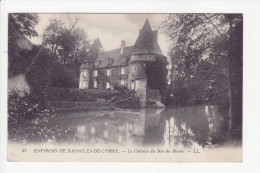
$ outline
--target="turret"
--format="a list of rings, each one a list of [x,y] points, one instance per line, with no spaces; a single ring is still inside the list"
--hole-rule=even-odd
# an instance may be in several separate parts
[[[139,35],[135,43],[133,50],[133,54],[152,54],[163,55],[158,43],[158,32],[157,30],[153,31],[150,24],[148,19],[147,18],[143,26],[143,28],[139,31]]]

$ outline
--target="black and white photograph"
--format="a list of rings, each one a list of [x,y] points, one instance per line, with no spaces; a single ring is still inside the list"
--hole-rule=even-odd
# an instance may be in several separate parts
[[[7,155],[9,161],[161,161],[174,162],[242,162],[242,127],[243,42],[243,13],[113,13],[108,14],[92,13],[8,13],[8,148]],[[133,156],[137,154],[138,158]]]

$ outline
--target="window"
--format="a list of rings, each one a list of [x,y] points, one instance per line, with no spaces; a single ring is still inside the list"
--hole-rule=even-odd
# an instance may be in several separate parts
[[[122,63],[125,63],[125,57],[122,57]]]
[[[121,67],[121,75],[125,75],[125,67]]]
[[[83,81],[83,89],[87,88],[87,81]]]
[[[83,72],[83,77],[87,77],[87,71],[85,69]]]
[[[110,83],[108,81],[106,84],[106,89],[110,89]]]
[[[93,75],[95,77],[99,76],[98,75],[98,71],[96,70],[94,70]]]
[[[111,70],[109,69],[107,69],[107,76],[111,76]]]
[[[132,80],[131,83],[131,89],[134,90],[135,88],[134,80]]]
[[[125,84],[125,79],[121,79],[120,84],[123,86],[125,86],[126,82]]]
[[[97,80],[94,80],[94,88],[97,88]]]

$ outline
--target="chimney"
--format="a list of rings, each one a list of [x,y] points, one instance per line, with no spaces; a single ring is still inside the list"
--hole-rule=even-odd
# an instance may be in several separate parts
[[[125,53],[124,52],[125,44],[126,44],[125,40],[121,40],[121,54]]]

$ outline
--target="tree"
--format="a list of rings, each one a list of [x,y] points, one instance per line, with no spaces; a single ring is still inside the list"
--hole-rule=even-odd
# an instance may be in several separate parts
[[[68,64],[76,61],[82,58],[81,55],[85,53],[90,46],[86,32],[84,30],[77,27],[76,26],[78,22],[78,18],[72,19],[71,18],[69,14],[67,18],[68,22],[63,21],[56,19],[51,19],[49,24],[46,28],[43,35],[43,42],[52,52],[54,54],[57,56],[57,62],[61,63],[62,64]]]
[[[18,32],[21,35],[28,37],[34,37],[38,35],[35,29],[35,27],[38,23],[39,22],[38,15],[36,14],[30,13],[10,13],[8,17],[9,26],[8,27],[8,35],[9,39],[13,39],[17,34],[13,34]]]
[[[51,70],[54,62],[53,62],[55,57],[48,49],[44,48],[41,46],[37,46],[36,49],[34,56],[34,58],[28,67],[25,74],[26,75],[26,79],[28,83],[30,86],[30,90],[32,94],[40,97],[44,90],[50,86]]]
[[[242,21],[242,14],[170,14],[161,26],[172,41],[172,49],[170,53],[172,67],[172,71],[177,75],[173,77],[181,79],[190,85],[196,79],[201,81],[201,85],[205,85],[203,92],[209,92],[211,87],[218,86],[218,88],[213,88],[216,90],[215,95],[224,88],[222,92],[226,92],[225,88],[228,89],[229,97],[229,113],[231,125],[230,125],[232,136],[236,136],[236,134],[240,137],[242,133],[236,133],[240,128],[241,131],[242,119]],[[227,79],[223,86],[217,84],[225,75]],[[227,83],[227,87],[225,85]]]
[[[66,67],[63,65],[56,63],[54,64],[53,65],[51,71],[50,80],[51,84],[50,82],[51,87],[68,88],[74,88],[78,87],[78,80],[79,76],[76,75],[75,71],[73,71],[73,69]]]
[[[29,37],[33,37],[37,36],[37,31],[36,33],[35,27],[38,23],[38,15],[36,14],[20,13],[11,13],[8,17],[8,70],[8,74],[9,76],[16,75],[20,73],[24,73],[26,69],[28,64],[30,64],[31,60],[32,60],[30,51],[34,50],[33,49],[33,44],[26,38]]]

